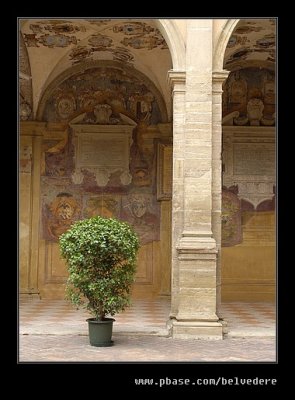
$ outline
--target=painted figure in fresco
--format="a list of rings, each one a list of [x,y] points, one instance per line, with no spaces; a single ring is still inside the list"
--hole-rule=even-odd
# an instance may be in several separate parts
[[[67,193],[59,193],[51,204],[47,207],[48,215],[46,219],[46,235],[48,239],[54,240],[58,240],[59,236],[66,231],[67,231],[77,218],[80,210],[80,208],[77,202],[71,194]]]
[[[135,218],[140,218],[146,213],[147,209],[146,199],[142,196],[140,195],[136,195],[131,198],[131,202],[130,204],[132,213]]]
[[[275,103],[275,84],[274,80],[269,80],[264,83],[264,103],[274,105]]]
[[[150,242],[155,240],[159,240],[159,220],[157,206],[152,204],[152,195],[146,194],[132,194],[127,197],[128,198],[123,200],[123,205],[122,218],[131,224],[134,228],[139,236],[142,245]]]
[[[136,186],[149,186],[151,183],[151,177],[148,168],[136,168],[134,169],[133,178],[133,184]]]
[[[22,101],[20,104],[20,111],[19,109],[20,119],[23,120],[28,120],[31,114],[31,107],[26,101]]]
[[[87,202],[87,206],[85,210],[85,214],[87,218],[93,217],[98,215],[102,217],[107,218],[117,217],[118,212],[119,200],[111,197],[90,197]]]
[[[111,106],[110,106],[107,104],[99,104],[94,107],[94,111],[93,111],[96,118],[96,123],[101,124],[109,124],[110,122],[110,116],[112,115],[112,111]]]
[[[74,97],[70,96],[64,96],[59,99],[56,104],[57,112],[61,119],[66,119],[70,117],[70,116],[74,111],[76,107],[75,105],[75,101]]]
[[[149,92],[143,95],[142,95],[138,93],[134,94],[131,95],[128,100],[129,100],[129,106],[131,111],[138,121],[144,121],[147,123],[149,123],[151,117],[152,109],[152,103],[154,99],[153,93]]]
[[[68,142],[68,135],[67,131],[63,131],[63,139],[61,136],[60,140],[46,141],[45,140],[43,144],[45,148],[42,154],[42,173],[48,176],[64,176],[66,172],[66,155],[65,148]]]
[[[255,126],[260,125],[260,121],[263,116],[263,112],[264,106],[263,101],[258,98],[254,98],[250,99],[247,105],[247,112],[250,123],[251,126]]]
[[[239,77],[236,77],[232,84],[230,88],[230,92],[229,99],[230,103],[234,103],[243,104],[246,102],[247,96],[247,85],[246,81],[238,76]]]

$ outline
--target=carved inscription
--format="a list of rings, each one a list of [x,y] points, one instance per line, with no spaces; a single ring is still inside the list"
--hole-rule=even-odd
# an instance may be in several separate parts
[[[85,172],[89,172],[94,174],[97,185],[103,187],[107,185],[112,173],[120,172],[120,180],[123,185],[130,185],[132,178],[129,168],[129,163],[130,147],[132,143],[132,134],[133,126],[107,125],[77,125],[73,124],[72,127],[75,133],[76,141],[76,167],[71,180],[76,184],[82,184]]]
[[[246,144],[234,143],[234,174],[237,175],[271,175],[271,176],[275,174],[275,149],[274,145],[270,144]]]
[[[128,167],[128,151],[129,147],[128,138],[125,134],[121,135],[104,134],[100,133],[98,138],[95,134],[84,133],[79,139],[78,163],[78,167],[105,167],[123,168],[123,169]]]

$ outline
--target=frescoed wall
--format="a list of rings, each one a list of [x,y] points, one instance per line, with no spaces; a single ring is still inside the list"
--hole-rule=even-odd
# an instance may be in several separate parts
[[[252,67],[233,71],[229,76],[224,87],[223,104],[223,154],[222,229],[222,301],[274,301],[275,297],[276,258],[275,253],[275,188],[276,184],[275,173],[276,169],[275,160],[275,87],[274,72],[264,68],[256,68]]]
[[[169,273],[165,272],[166,282],[160,281],[161,270],[169,269],[169,255],[164,253],[160,243],[163,217],[169,226],[170,211],[157,198],[157,157],[159,145],[163,142],[167,143],[172,134],[170,124],[163,124],[167,117],[165,113],[161,114],[164,104],[158,93],[147,79],[143,81],[137,76],[132,76],[122,68],[113,67],[91,68],[72,76],[59,85],[48,95],[44,110],[44,118],[48,123],[43,135],[41,154],[41,221],[40,240],[44,247],[44,278],[41,284],[45,296],[60,296],[66,277],[66,269],[59,257],[58,241],[60,235],[66,231],[75,221],[97,215],[105,217],[115,217],[130,223],[139,235],[141,246],[137,279],[138,286],[134,290],[149,292],[170,291],[170,280]],[[165,235],[169,234],[165,226]]]
[[[275,75],[273,71],[264,68],[250,67],[231,72],[224,87],[223,98],[223,125],[248,126],[275,126]]]

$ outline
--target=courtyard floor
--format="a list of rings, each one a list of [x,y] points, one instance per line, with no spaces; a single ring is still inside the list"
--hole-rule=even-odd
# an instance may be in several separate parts
[[[88,327],[85,321],[89,316],[87,312],[75,309],[70,303],[63,300],[55,300],[21,299],[19,313],[19,362],[170,362],[276,362],[276,312],[274,304],[268,303],[223,303],[221,309],[221,315],[227,323],[227,333],[223,340],[214,341],[198,340],[182,340],[169,338],[166,322],[169,317],[170,299],[164,297],[150,300],[134,300],[133,305],[124,312],[115,316],[115,320],[112,338],[115,344],[111,347],[103,348],[90,346],[88,336]]]

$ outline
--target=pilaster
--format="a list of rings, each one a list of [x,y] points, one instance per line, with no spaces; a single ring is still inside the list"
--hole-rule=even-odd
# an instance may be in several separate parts
[[[40,210],[40,184],[41,162],[41,150],[43,133],[45,128],[45,123],[30,121],[26,121],[20,123],[20,145],[22,148],[22,142],[26,141],[27,148],[30,148],[30,157],[31,170],[25,173],[27,179],[28,185],[20,200],[20,206],[26,206],[21,202],[26,200],[27,210],[22,209],[22,213],[26,214],[28,224],[20,225],[20,255],[24,254],[27,259],[27,267],[24,271],[20,271],[20,275],[25,279],[21,279],[20,295],[39,296],[38,281],[39,238]]]
[[[184,174],[183,170],[184,166],[184,156],[185,138],[184,134],[185,114],[185,87],[186,73],[183,71],[178,71],[170,70],[168,73],[168,83],[172,89],[173,103],[173,171],[172,194],[172,226],[171,250],[172,254],[171,261],[171,315],[172,317],[176,315],[178,309],[179,295],[179,277],[178,254],[176,249],[179,238],[183,230],[184,192]]]
[[[222,85],[229,75],[229,71],[223,70],[218,71],[213,71],[212,76],[212,154],[212,226],[213,236],[216,241],[217,253],[216,280],[216,293],[217,313],[219,316],[221,300],[221,221],[222,199],[222,92],[223,94]]]

